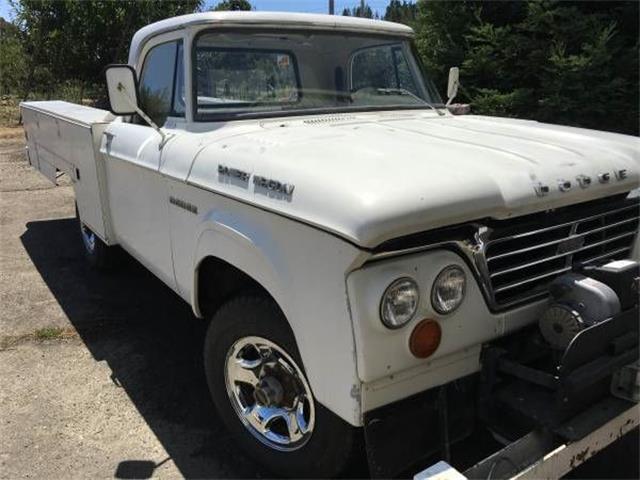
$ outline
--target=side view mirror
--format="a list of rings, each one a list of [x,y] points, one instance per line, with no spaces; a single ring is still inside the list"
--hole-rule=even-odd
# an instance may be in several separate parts
[[[110,105],[110,111],[117,116],[138,114],[143,119],[153,128],[158,132],[162,139],[159,148],[163,147],[171,135],[165,133],[139,106],[137,77],[135,71],[130,65],[124,64],[113,64],[105,67],[105,74]]]
[[[457,95],[459,84],[459,67],[451,67],[449,71],[448,83],[447,96],[448,98],[447,103],[448,106]]]
[[[106,67],[105,74],[110,105],[111,112],[116,115],[132,115],[138,112],[138,90],[135,70],[129,65],[112,64]]]

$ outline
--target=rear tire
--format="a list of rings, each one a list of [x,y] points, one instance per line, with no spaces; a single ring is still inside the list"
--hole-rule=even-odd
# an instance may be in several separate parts
[[[237,297],[224,304],[213,317],[206,336],[204,351],[205,371],[212,398],[222,419],[242,450],[265,466],[277,476],[326,478],[335,477],[346,470],[359,450],[359,431],[318,403],[310,390],[294,337],[284,316],[274,301],[263,295],[256,294]],[[261,425],[256,417],[265,417],[259,413],[252,417],[247,412],[257,409],[273,416],[274,420],[266,420]],[[234,367],[241,370],[235,383],[233,377]],[[305,398],[302,407],[295,408],[299,398]],[[284,416],[273,415],[273,411],[284,412]],[[261,427],[268,432],[263,434],[257,428]]]
[[[100,270],[112,270],[117,263],[117,247],[112,247],[105,244],[90,228],[83,224],[80,218],[78,208],[76,203],[76,217],[80,232],[83,248],[84,256],[91,267]]]

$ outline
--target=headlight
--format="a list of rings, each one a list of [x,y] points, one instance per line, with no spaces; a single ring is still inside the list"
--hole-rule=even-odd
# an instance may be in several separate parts
[[[402,327],[412,319],[417,309],[419,301],[419,290],[415,280],[405,277],[396,280],[389,285],[383,294],[380,306],[380,313],[381,319],[384,325],[389,328],[394,329]]]
[[[457,309],[464,299],[466,287],[466,277],[464,271],[459,266],[451,265],[442,270],[437,276],[432,288],[431,297],[432,306],[439,314],[447,314],[452,312]]]

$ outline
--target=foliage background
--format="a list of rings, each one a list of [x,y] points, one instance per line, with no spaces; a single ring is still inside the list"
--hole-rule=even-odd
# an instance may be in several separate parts
[[[444,84],[448,66],[461,65],[462,99],[471,102],[473,110],[478,113],[536,119],[541,121],[638,134],[639,110],[639,83],[638,76],[639,40],[638,25],[640,1],[545,1],[519,2],[420,2],[414,24],[418,33],[418,47],[429,71],[433,73],[439,86]]]
[[[447,1],[431,0],[392,0],[383,18],[412,26],[417,32],[416,44],[423,62],[441,92],[445,89],[448,67],[459,64],[463,88],[457,101],[470,102],[474,113],[535,119],[541,121],[594,128],[638,135],[640,131],[639,55],[639,2],[635,0],[619,1],[578,1],[538,0],[490,2],[474,0]],[[104,98],[101,76],[103,67],[109,63],[126,61],[129,41],[136,30],[153,21],[203,9],[203,0],[127,1],[92,0],[10,0],[18,14],[13,22],[0,22],[0,94],[14,98],[62,98],[74,101]],[[252,8],[249,0],[223,0],[212,8],[219,10],[244,10]],[[354,7],[343,11],[344,15],[375,17],[367,2],[354,0]]]

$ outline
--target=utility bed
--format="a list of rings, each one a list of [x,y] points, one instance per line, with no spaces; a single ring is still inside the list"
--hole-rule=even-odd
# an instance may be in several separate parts
[[[21,109],[27,143],[26,153],[30,164],[57,186],[59,176],[66,173],[73,183],[80,219],[99,237],[108,245],[113,237],[110,231],[109,212],[105,187],[105,172],[102,155],[99,151],[101,138],[105,128],[115,117],[108,111],[61,101],[21,102]]]

